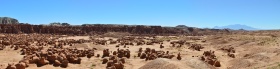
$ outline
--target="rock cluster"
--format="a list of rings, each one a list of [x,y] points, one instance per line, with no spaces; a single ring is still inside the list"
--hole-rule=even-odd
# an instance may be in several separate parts
[[[221,65],[220,61],[218,61],[215,54],[214,55],[215,51],[210,51],[212,50],[208,51],[204,51],[203,56],[200,57],[201,60],[207,62],[207,63],[216,67],[221,67]]]
[[[199,51],[201,51],[199,50],[205,48],[200,45],[202,44],[193,44],[187,49],[191,49]]]
[[[82,59],[80,58],[82,57],[86,57],[90,59],[95,54],[94,52],[95,48],[91,49],[85,48],[87,49],[80,50],[76,48],[71,48],[69,47],[65,48],[66,45],[70,46],[74,44],[78,44],[86,42],[88,42],[91,40],[81,40],[83,39],[77,40],[73,40],[71,39],[55,41],[56,40],[53,40],[58,38],[48,39],[51,37],[56,37],[58,36],[50,35],[44,35],[32,34],[28,35],[22,34],[6,34],[5,37],[1,37],[0,40],[0,45],[1,50],[5,49],[6,48],[10,48],[14,50],[20,50],[20,54],[25,56],[17,63],[12,63],[8,64],[7,69],[24,69],[28,67],[30,63],[31,64],[36,64],[38,68],[39,67],[49,64],[53,64],[52,65],[57,67],[59,66],[64,68],[68,67],[69,62],[70,63],[75,64],[80,64]],[[49,45],[51,45],[51,47],[46,47]]]
[[[142,48],[139,48],[138,54],[137,57],[139,57],[141,59],[145,59],[146,61],[151,60],[153,60],[159,58],[166,58],[171,59],[176,56],[168,53],[170,52],[168,51],[164,52],[166,51],[156,51],[155,49],[147,48],[143,51]],[[180,52],[177,57],[178,60],[181,60],[182,59],[180,55]]]
[[[235,48],[231,47],[223,47],[225,48],[221,48],[221,50],[225,51],[229,54],[226,54],[230,57],[235,58],[235,53],[234,55],[235,51]]]

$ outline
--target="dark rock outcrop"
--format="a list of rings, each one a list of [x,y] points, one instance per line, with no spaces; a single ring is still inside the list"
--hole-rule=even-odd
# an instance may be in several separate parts
[[[19,24],[18,20],[13,18],[7,17],[0,17],[0,24]]]

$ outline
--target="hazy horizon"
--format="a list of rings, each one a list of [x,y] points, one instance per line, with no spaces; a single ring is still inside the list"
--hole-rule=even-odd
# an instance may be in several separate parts
[[[280,23],[280,0],[269,0],[265,1],[257,0],[259,1],[251,0],[210,0],[212,1],[204,0],[174,0],[170,1],[164,0],[143,0],[139,1],[133,0],[106,0],[78,0],[46,0],[42,1],[28,0],[1,0],[1,5],[3,10],[0,12],[0,17],[10,17],[18,19],[21,23],[40,24],[47,24],[53,22],[65,22],[69,23],[73,25],[88,24],[115,24],[138,25],[154,25],[169,26],[184,25],[192,27],[207,28],[212,28],[216,26],[225,26],[229,25],[240,24],[250,26],[255,28],[264,29],[279,29]]]

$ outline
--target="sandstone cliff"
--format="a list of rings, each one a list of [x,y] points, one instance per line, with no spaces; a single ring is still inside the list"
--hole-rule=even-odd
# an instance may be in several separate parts
[[[27,34],[31,33],[50,34],[69,35],[85,35],[98,34],[102,34],[110,32],[123,32],[132,34],[137,35],[206,35],[219,33],[223,32],[221,33],[227,32],[227,30],[213,29],[203,29],[191,27],[183,26],[185,25],[180,25],[176,27],[167,27],[155,26],[135,25],[124,25],[104,24],[86,24],[75,26],[71,25],[67,23],[52,23],[49,25],[33,25],[21,23],[19,23],[17,19],[12,18],[8,17],[0,17],[0,33],[11,33],[15,34],[22,33],[27,33]]]
[[[174,35],[178,34],[195,35],[212,34],[218,32],[224,32],[224,30],[223,30],[215,29],[217,30],[212,29],[204,30],[206,29],[191,28],[187,28],[187,32],[186,29],[185,29],[173,27],[169,27],[153,26],[148,26],[138,25],[134,26],[126,25],[105,25],[99,24],[101,25],[83,26],[50,26],[38,25],[22,24],[18,24],[14,25],[10,24],[0,24],[0,33],[16,33],[14,34],[23,33],[28,33],[26,34],[33,33],[52,34],[71,35],[82,35],[99,34],[103,34],[109,32],[127,32],[132,34],[143,35]]]

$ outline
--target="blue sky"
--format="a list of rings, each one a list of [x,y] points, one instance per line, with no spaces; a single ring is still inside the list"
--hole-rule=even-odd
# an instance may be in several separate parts
[[[215,26],[222,26],[234,24],[242,24],[250,26],[257,28],[266,29],[280,29],[280,0],[0,0],[0,4],[1,8],[0,13],[0,17],[6,16],[18,19],[21,22],[33,24],[47,24],[51,22],[67,22],[75,25],[87,23],[90,24],[98,23],[103,24],[110,24],[147,25],[156,25],[169,26],[184,25],[196,27],[206,27],[211,28]]]

